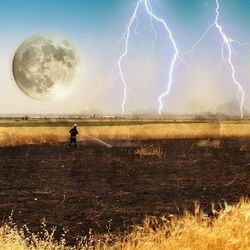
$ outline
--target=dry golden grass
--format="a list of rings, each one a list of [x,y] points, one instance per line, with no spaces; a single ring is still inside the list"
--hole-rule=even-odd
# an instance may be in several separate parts
[[[194,215],[187,213],[180,219],[173,217],[171,220],[167,218],[162,218],[158,220],[154,218],[146,219],[142,227],[137,227],[127,237],[113,237],[109,235],[98,240],[90,239],[89,243],[82,243],[73,248],[66,247],[65,239],[57,243],[53,238],[53,235],[45,231],[41,240],[35,234],[27,237],[15,227],[11,226],[2,226],[0,229],[0,249],[11,250],[42,250],[87,249],[108,250],[106,249],[117,250],[194,250],[250,250],[250,202],[247,200],[242,200],[239,204],[232,206],[226,205],[224,210],[220,212],[213,210],[216,215],[214,219],[208,218],[206,214],[202,213],[197,204]]]
[[[155,124],[147,125],[110,126],[83,126],[79,128],[80,132],[79,141],[90,140],[85,135],[96,137],[105,140],[139,140],[156,139],[185,138],[200,138],[239,137],[250,137],[250,123],[230,123],[226,122],[222,123],[184,123]],[[11,145],[30,144],[39,143],[47,143],[64,142],[68,140],[68,127],[49,127],[45,126],[37,127],[15,127],[13,124],[13,127],[0,127],[0,146]]]
[[[29,144],[50,143],[63,142],[67,140],[68,136],[68,129],[66,128],[58,127],[60,128],[52,127],[4,127],[0,128],[0,145],[5,146],[12,146],[25,144]]]
[[[65,240],[63,239],[59,242],[55,241],[53,235],[54,237],[54,230],[52,233],[48,233],[47,229],[43,229],[43,233],[39,236],[34,234],[29,234],[29,236],[25,236],[24,230],[19,230],[16,226],[12,225],[5,225],[0,228],[0,249],[3,250],[37,250],[60,250],[67,249]],[[28,229],[27,230],[25,229],[27,233]]]
[[[136,150],[135,154],[136,154],[142,157],[145,156],[156,156],[160,158],[160,157],[164,156],[164,152],[162,148],[160,146],[150,145],[142,145]]]
[[[154,229],[149,225],[157,224],[157,220],[154,224],[149,220],[146,221],[143,227],[137,229],[125,240],[118,243],[118,246],[123,244],[123,247],[118,249],[148,250],[153,249],[179,250],[194,249],[210,250],[221,249],[233,250],[240,249],[245,250],[250,249],[250,206],[249,202],[242,202],[234,207],[226,206],[225,210],[219,214],[218,219],[212,220],[199,210],[199,206],[196,207],[195,216],[187,213],[183,218],[179,219],[174,218],[171,222],[165,219],[162,224]]]
[[[198,146],[201,147],[206,147],[215,148],[219,148],[220,146],[220,140],[218,139],[201,139],[203,140],[199,140],[197,143]]]

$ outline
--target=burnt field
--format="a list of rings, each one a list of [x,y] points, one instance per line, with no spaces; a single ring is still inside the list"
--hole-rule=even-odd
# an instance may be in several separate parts
[[[20,227],[27,225],[31,232],[40,232],[43,220],[48,228],[57,226],[56,236],[59,237],[64,228],[68,233],[66,237],[68,241],[73,243],[76,238],[88,234],[90,229],[94,233],[117,232],[130,230],[133,225],[142,223],[146,216],[181,215],[185,209],[194,211],[194,201],[199,201],[205,212],[211,214],[211,203],[215,203],[217,207],[225,201],[229,203],[238,202],[240,198],[250,196],[250,139],[224,138],[226,139],[182,139],[139,141],[111,141],[113,148],[107,148],[95,143],[87,142],[80,144],[78,148],[68,148],[63,144],[50,145],[46,144],[28,145],[0,148],[0,216],[2,224],[9,220],[9,216],[12,215],[12,220]]]

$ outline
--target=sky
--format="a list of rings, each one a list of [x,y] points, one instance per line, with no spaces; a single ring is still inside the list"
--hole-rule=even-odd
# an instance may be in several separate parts
[[[0,114],[19,113],[45,114],[68,113],[119,115],[122,111],[121,106],[123,99],[123,84],[117,72],[111,71],[116,65],[125,48],[125,40],[121,39],[137,3],[136,0],[33,0],[9,0],[0,2]],[[231,72],[227,64],[221,62],[221,46],[222,40],[217,29],[213,28],[196,48],[193,54],[188,53],[195,41],[199,39],[215,18],[216,0],[151,0],[152,9],[155,14],[165,20],[171,30],[182,59],[178,59],[173,74],[173,81],[170,92],[163,100],[163,114],[194,114],[206,112],[216,112],[222,104],[233,102],[237,103],[240,97],[230,76]],[[64,99],[49,101],[39,101],[32,99],[21,92],[13,79],[12,68],[12,61],[16,50],[23,41],[31,36],[40,33],[51,33],[63,37],[72,43],[79,55],[81,62],[81,70],[80,75],[71,92]],[[133,24],[128,46],[128,54],[122,65],[125,78],[128,88],[124,114],[135,114],[144,113],[157,115],[159,110],[159,97],[166,89],[168,82],[168,74],[174,51],[168,36],[160,23],[153,23],[157,33],[157,39],[153,50],[154,33],[150,25],[150,19],[143,7],[138,10],[138,20]],[[245,43],[243,47],[234,43],[232,58],[236,71],[236,76],[245,92],[244,109],[250,110],[250,29],[249,0],[220,0],[220,22],[226,34],[233,39]],[[112,74],[118,77],[112,82]]]

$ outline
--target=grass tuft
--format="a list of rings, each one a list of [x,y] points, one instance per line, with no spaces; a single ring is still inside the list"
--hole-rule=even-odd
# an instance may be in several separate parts
[[[85,250],[89,249],[104,250],[110,249],[115,250],[179,250],[189,249],[196,250],[217,250],[221,249],[234,250],[246,250],[250,249],[250,203],[248,199],[242,200],[238,204],[231,206],[225,204],[225,209],[219,212],[213,208],[214,218],[209,218],[206,214],[201,211],[199,204],[196,205],[194,214],[186,213],[182,218],[172,217],[163,217],[159,219],[153,217],[147,218],[142,226],[137,226],[129,235],[122,237],[109,235],[97,238],[91,235],[91,240],[86,241],[82,240],[76,247],[68,247],[64,239],[59,242],[55,241],[53,233],[49,233],[44,229],[43,237],[32,234],[26,237],[23,231],[12,225],[5,225],[0,228],[0,249],[15,250],[74,250],[78,249]]]

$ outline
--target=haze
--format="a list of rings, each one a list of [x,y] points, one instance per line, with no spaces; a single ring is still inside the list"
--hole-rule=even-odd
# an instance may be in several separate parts
[[[0,113],[36,113],[41,114],[46,113],[120,114],[123,90],[123,85],[119,78],[110,84],[111,71],[124,48],[124,43],[113,45],[120,38],[133,11],[136,1],[98,0],[84,1],[76,0],[68,1],[64,0],[26,1],[11,0],[0,4],[0,85]],[[27,37],[40,32],[46,32],[63,36],[72,42],[80,55],[82,64],[80,81],[69,95],[61,100],[46,102],[36,101],[26,96],[19,90],[14,81],[11,70],[12,59],[16,49]],[[230,77],[230,71],[224,64],[220,65],[220,50],[221,38],[214,29],[197,48],[192,59],[187,54],[184,58],[189,66],[179,62],[175,70],[174,79],[171,92],[164,100],[164,106],[163,113],[180,114],[188,113],[193,114],[208,112],[216,112],[221,105],[235,103],[237,107],[238,93]],[[158,114],[158,97],[166,87],[167,81],[167,72],[173,51],[170,42],[159,25],[155,25],[160,35],[156,42],[156,49],[152,52],[152,41],[155,35],[150,29],[150,21],[142,8],[141,10],[136,33],[131,38],[127,62],[123,64],[129,89],[125,114],[142,113]],[[214,19],[215,0],[188,0],[151,0],[154,11],[166,21],[172,30],[179,48],[183,52],[188,51]],[[221,0],[221,21],[228,35],[236,40],[243,42],[250,42],[250,35],[249,31],[250,19],[248,11],[250,7],[250,1]],[[249,83],[250,73],[250,45],[242,46],[235,45],[233,60],[237,68],[237,76],[245,91],[245,110],[250,110],[250,87]]]

